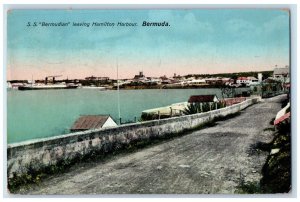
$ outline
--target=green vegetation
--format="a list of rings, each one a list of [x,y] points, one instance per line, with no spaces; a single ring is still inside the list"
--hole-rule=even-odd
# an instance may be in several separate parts
[[[289,130],[288,124],[283,124],[286,126],[280,126],[288,130],[279,129],[275,134],[275,136],[272,142],[268,144],[259,142],[260,143],[255,144],[254,149],[265,151],[271,152],[272,149],[279,149],[279,152],[274,154],[269,154],[265,163],[262,169],[262,176],[263,176],[259,182],[245,182],[241,181],[237,189],[236,193],[241,194],[260,194],[283,193],[288,193],[291,189],[291,150],[290,146],[291,146]]]
[[[237,188],[238,189],[234,192],[237,194],[262,194],[262,192],[259,182],[241,182]]]
[[[269,127],[271,128],[266,128],[262,131],[275,131],[275,128],[273,127]]]
[[[236,96],[235,88],[225,85],[221,86],[220,87],[220,88],[223,100],[225,98],[232,98]]]
[[[202,107],[200,103],[191,103],[184,111],[183,113],[186,115],[194,114],[199,113],[206,112],[212,110],[214,110],[216,107],[215,103],[213,103],[210,107],[209,103],[202,103]],[[226,107],[226,103],[224,102],[218,102],[217,104],[217,109],[223,108]]]
[[[170,115],[164,115],[154,114],[142,113],[141,118],[139,120],[140,122],[154,120],[163,119],[170,118]]]
[[[285,124],[284,128],[288,129],[288,130],[283,130],[279,129],[275,134],[275,136],[272,142],[268,144],[264,143],[256,144],[256,148],[262,151],[266,151],[271,152],[272,149],[279,149],[278,153],[273,154],[269,154],[265,163],[262,169],[262,174],[263,176],[259,182],[253,182],[241,183],[237,188],[236,193],[247,194],[253,194],[280,193],[288,193],[291,189],[291,148],[290,135],[289,133],[288,125]]]
[[[284,122],[277,126],[277,130],[273,127],[266,128],[264,131],[275,131],[273,140],[269,143],[258,142],[252,146],[251,150],[256,152],[265,151],[269,153],[266,161],[262,169],[262,179],[258,182],[245,182],[241,181],[237,189],[236,193],[244,194],[279,193],[288,193],[291,189],[291,149],[290,122]],[[270,122],[272,126],[274,122],[273,118]],[[273,153],[271,154],[272,149]]]
[[[224,102],[218,102],[216,107],[216,103],[212,103],[210,107],[209,103],[202,103],[202,105],[199,103],[191,103],[183,112],[184,115],[189,115],[199,113],[207,112],[211,110],[213,110],[217,108],[218,109],[226,107],[226,103]],[[170,118],[170,115],[166,115],[152,114],[144,113],[140,116],[142,117],[139,119],[140,122],[145,121],[163,119]]]
[[[188,78],[190,77],[194,77],[198,78],[203,77],[201,78],[206,77],[208,78],[213,77],[224,77],[228,78],[237,79],[239,77],[249,77],[254,76],[252,77],[257,77],[258,73],[262,73],[263,77],[263,79],[265,79],[272,76],[273,72],[274,71],[267,71],[257,72],[253,71],[255,72],[246,72],[228,73],[210,74],[191,74],[184,76]]]
[[[270,147],[272,149],[279,149],[279,152],[275,153],[276,154],[269,155],[264,166],[263,167],[262,172],[263,176],[260,182],[262,189],[264,193],[286,193],[290,191],[291,187],[291,146],[290,127],[290,123],[281,123],[278,127],[278,131],[276,132],[273,140]]]

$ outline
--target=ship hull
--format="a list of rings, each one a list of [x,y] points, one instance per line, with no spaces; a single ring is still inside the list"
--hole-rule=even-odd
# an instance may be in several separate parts
[[[79,86],[20,86],[19,85],[18,90],[49,90],[64,89],[75,89]]]

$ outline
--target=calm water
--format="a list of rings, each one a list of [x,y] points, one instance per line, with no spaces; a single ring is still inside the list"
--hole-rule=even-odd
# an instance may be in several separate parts
[[[59,135],[67,133],[74,122],[80,115],[95,114],[110,114],[117,122],[118,118],[117,91],[101,91],[94,89],[74,89],[72,90],[49,90],[27,91],[9,90],[7,93],[7,119],[8,143],[12,143],[26,140]],[[153,90],[120,90],[120,103],[122,122],[127,121],[132,121],[135,117],[139,118],[143,110],[164,106],[178,102],[182,102],[187,101],[190,95],[205,94],[217,94],[218,97],[221,97],[220,89],[155,89]]]

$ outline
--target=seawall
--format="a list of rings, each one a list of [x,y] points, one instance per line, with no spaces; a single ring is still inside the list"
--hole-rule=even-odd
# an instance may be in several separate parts
[[[227,115],[236,113],[257,102],[258,102],[259,98],[251,98],[237,104],[224,108],[203,113],[171,118],[124,125],[118,127],[103,129],[92,130],[74,133],[47,138],[22,142],[21,143],[9,144],[7,150],[7,170],[8,180],[14,177],[51,166],[63,161],[71,161],[79,157],[87,156],[93,153],[104,152],[111,152],[121,147],[128,145],[133,142],[143,141],[158,137],[163,137],[168,135],[177,134],[200,126],[213,120],[214,118],[227,116]]]

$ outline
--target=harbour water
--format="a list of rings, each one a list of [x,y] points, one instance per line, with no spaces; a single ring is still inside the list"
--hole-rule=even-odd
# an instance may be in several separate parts
[[[28,91],[9,90],[7,93],[7,139],[8,143],[12,143],[39,138],[48,137],[69,133],[70,128],[74,122],[80,115],[94,114],[110,114],[114,120],[118,123],[118,98],[116,90],[102,91],[95,89],[75,89],[69,90],[64,89],[60,90],[50,90]],[[170,89],[136,90],[120,90],[120,107],[122,122],[130,121],[134,121],[135,117],[139,119],[143,110],[169,105],[174,103],[187,101],[191,95],[208,94],[215,94],[221,98],[221,90],[211,88],[209,89]],[[244,89],[236,89],[241,92]]]

